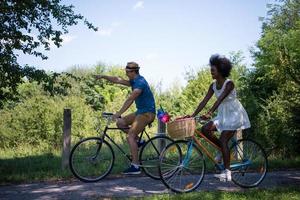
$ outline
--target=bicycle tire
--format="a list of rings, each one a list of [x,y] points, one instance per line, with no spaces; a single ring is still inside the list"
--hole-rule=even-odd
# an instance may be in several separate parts
[[[111,171],[113,167],[115,159],[114,151],[109,143],[102,139],[98,137],[89,137],[91,138],[86,138],[80,141],[72,148],[69,159],[69,164],[71,171],[75,177],[84,182],[96,182],[102,179],[108,175]]]
[[[262,182],[266,175],[268,170],[268,162],[266,154],[263,148],[256,141],[249,139],[242,139],[237,141],[231,146],[230,151],[231,159],[231,163],[230,167],[232,172],[232,181],[239,186],[245,188],[250,188],[258,186]]]
[[[155,136],[157,137],[150,138],[145,144],[142,148],[140,152],[139,159],[141,166],[141,168],[145,174],[152,178],[156,180],[159,180],[160,178],[158,170],[159,157],[161,152],[165,146],[174,141],[172,139],[166,136]]]
[[[163,151],[160,156],[159,169],[160,178],[165,186],[175,192],[180,193],[185,193],[190,192],[198,188],[203,180],[206,166],[205,164],[205,160],[201,151],[195,144],[185,140],[178,140],[168,145]],[[190,144],[192,144],[192,151],[189,151]]]

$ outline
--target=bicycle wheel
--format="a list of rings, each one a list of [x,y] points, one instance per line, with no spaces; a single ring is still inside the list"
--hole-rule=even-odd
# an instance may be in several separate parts
[[[160,158],[159,169],[160,177],[165,186],[175,192],[183,193],[184,192],[190,192],[196,189],[201,183],[204,177],[205,167],[205,161],[202,153],[199,149],[193,142],[189,141],[180,140],[174,142],[170,144],[165,148],[161,154]]]
[[[94,182],[98,181],[108,175],[112,169],[114,162],[115,156],[112,148],[110,144],[100,138],[96,137],[90,137],[92,138],[87,138],[79,142],[72,148],[71,153],[69,159],[70,168],[75,177],[84,182]]]
[[[160,179],[160,177],[158,171],[159,156],[163,149],[165,147],[173,141],[172,139],[166,136],[156,136],[147,141],[140,151],[140,153],[139,157],[140,163],[145,174],[154,179]]]
[[[230,149],[231,163],[230,167],[232,172],[232,179],[234,183],[242,187],[247,188],[256,187],[262,182],[265,177],[267,172],[268,164],[267,157],[263,148],[256,142],[252,140],[248,139],[242,139],[234,143]]]

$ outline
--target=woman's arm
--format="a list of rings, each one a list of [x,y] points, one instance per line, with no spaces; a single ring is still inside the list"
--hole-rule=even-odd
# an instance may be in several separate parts
[[[102,78],[107,80],[113,83],[121,84],[126,86],[130,86],[130,82],[127,80],[121,79],[123,78],[113,76],[101,75],[95,75],[95,78],[98,79]]]
[[[234,88],[234,83],[232,81],[228,81],[225,86],[225,88],[221,95],[219,97],[214,104],[207,114],[211,116],[211,115],[218,107],[222,102],[230,93]]]
[[[195,117],[205,106],[212,96],[214,92],[212,88],[212,85],[214,84],[211,84],[207,93],[203,100],[200,102],[197,108],[192,115],[192,117]]]

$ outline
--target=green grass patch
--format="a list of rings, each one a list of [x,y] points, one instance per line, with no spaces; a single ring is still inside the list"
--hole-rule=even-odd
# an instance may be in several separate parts
[[[12,150],[0,151],[0,172],[1,170],[0,179],[0,183],[12,183],[28,181],[39,181],[44,180],[59,179],[67,177],[71,175],[68,170],[62,170],[61,165],[61,152],[53,150],[45,152],[45,150],[35,148],[25,147],[21,148],[23,149]]]
[[[184,194],[168,194],[151,196],[147,197],[143,197],[143,199],[155,200],[157,199],[162,200],[166,199],[179,200],[201,199],[210,200],[237,200],[235,199],[244,200],[251,200],[255,199],[256,200],[265,199],[288,200],[296,200],[300,199],[300,189],[295,187],[289,187],[285,188],[265,189],[253,189],[247,190],[243,192],[236,192],[214,191],[207,191],[195,192]],[[130,199],[141,199],[139,198],[127,198]]]
[[[275,156],[269,156],[268,158],[269,164],[269,168],[272,170],[279,170],[296,169],[300,169],[300,156],[298,156],[294,158],[288,158],[284,159],[280,158],[276,158]]]
[[[55,180],[72,178],[74,177],[71,172],[69,168],[62,170],[61,150],[51,150],[47,148],[27,147],[23,147],[18,149],[12,149],[0,150],[0,184],[15,183],[29,182],[51,180]],[[112,174],[120,174],[127,166],[129,164],[127,159],[120,153],[121,152],[114,147],[115,157],[115,164],[111,173]],[[124,150],[128,153],[128,147],[124,144]]]

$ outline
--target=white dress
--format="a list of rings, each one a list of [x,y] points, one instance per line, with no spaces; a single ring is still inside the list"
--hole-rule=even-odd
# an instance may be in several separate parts
[[[246,129],[251,127],[250,122],[247,113],[244,108],[240,102],[237,98],[236,90],[234,88],[229,94],[221,103],[218,108],[218,112],[216,117],[212,119],[212,120],[216,127],[219,132],[221,132],[224,130],[231,130]],[[226,79],[221,89],[217,91],[216,84],[216,80],[213,84],[213,90],[217,98],[221,95],[225,88],[225,86],[229,80],[230,79]]]

